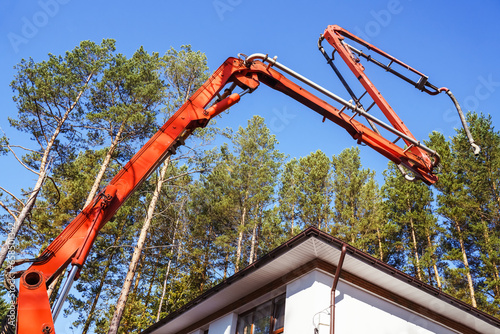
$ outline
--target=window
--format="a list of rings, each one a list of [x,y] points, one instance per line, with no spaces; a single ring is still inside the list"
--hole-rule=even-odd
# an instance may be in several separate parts
[[[285,296],[282,295],[255,308],[239,316],[237,330],[237,334],[278,334],[283,332],[284,326]]]

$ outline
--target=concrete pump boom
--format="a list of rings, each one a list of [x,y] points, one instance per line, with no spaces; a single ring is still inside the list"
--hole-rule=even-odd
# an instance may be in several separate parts
[[[346,47],[343,41],[346,31],[336,26],[329,26],[320,40],[326,39],[333,45],[386,116],[388,123],[382,121],[367,112],[356,98],[349,102],[309,80],[264,54],[228,58],[133,157],[88,206],[83,209],[36,259],[17,261],[16,266],[30,261],[30,268],[8,275],[20,279],[17,306],[17,334],[54,333],[54,323],[73,282],[77,277],[101,228],[110,220],[125,201],[169,155],[175,154],[176,148],[182,144],[196,128],[203,127],[213,118],[237,103],[244,94],[253,92],[262,83],[289,96],[343,128],[359,143],[367,145],[429,185],[438,181],[433,169],[439,164],[439,155],[415,139],[411,133],[365,75],[362,68],[352,57],[353,48]],[[47,294],[47,288],[71,263],[72,267],[58,299],[51,308]],[[407,147],[401,147],[382,136],[376,128],[371,129],[357,120],[365,117],[371,125],[377,125],[402,139]],[[287,78],[285,74],[298,80],[342,106],[338,109]],[[436,94],[440,92],[423,80],[415,86]]]

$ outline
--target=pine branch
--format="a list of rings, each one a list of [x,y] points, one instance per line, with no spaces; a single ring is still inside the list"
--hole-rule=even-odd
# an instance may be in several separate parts
[[[46,135],[45,131],[40,114],[39,109],[39,105],[36,99],[34,99],[34,100],[36,107],[36,113],[39,124],[41,131],[46,143],[48,143],[48,139]],[[43,145],[39,142],[37,138],[37,142],[38,141],[40,145],[41,149],[43,149]]]
[[[182,173],[178,175],[165,179],[164,182],[167,182],[184,176],[187,175],[195,173],[202,173],[206,171],[205,169],[200,169],[202,170],[196,170],[188,172]]]
[[[1,201],[0,202],[0,206],[4,208],[14,219],[17,219],[16,215]]]
[[[19,203],[22,205],[24,205],[24,203],[13,194],[12,193],[8,191],[4,188],[0,186],[0,190],[4,191],[5,192],[11,196],[13,198]]]
[[[60,197],[60,192],[56,183],[52,177],[48,176],[45,177],[52,181],[52,183],[57,193],[57,200],[55,203],[47,205],[46,207],[39,207],[38,209],[42,210],[46,210],[55,207],[60,201],[61,195]]]
[[[24,167],[28,170],[39,176],[40,176],[40,173],[35,171],[28,166],[19,159],[15,152],[11,147],[10,145],[7,145],[7,147],[12,153],[18,162]]]
[[[35,153],[39,153],[38,151],[31,149],[18,145],[0,145],[2,147],[6,147],[11,148],[11,147],[15,148],[19,148],[27,151]]]

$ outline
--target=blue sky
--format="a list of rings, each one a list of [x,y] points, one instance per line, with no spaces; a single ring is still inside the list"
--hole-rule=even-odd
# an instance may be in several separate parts
[[[16,109],[9,84],[14,76],[13,67],[23,58],[31,57],[36,61],[47,59],[47,53],[60,54],[72,49],[83,40],[101,41],[104,37],[117,40],[117,51],[129,56],[142,45],[148,51],[163,54],[171,47],[178,49],[185,43],[207,54],[210,71],[215,70],[227,57],[258,52],[276,56],[280,62],[346,99],[348,96],[317,49],[318,37],[328,25],[337,24],[367,40],[429,76],[429,81],[439,87],[451,88],[464,110],[474,110],[492,114],[494,123],[498,122],[500,95],[500,20],[500,4],[497,0],[469,1],[362,0],[348,1],[288,1],[270,0],[266,2],[245,0],[167,1],[96,1],[56,0],[22,1],[5,0],[0,3],[0,126],[14,144],[31,145],[29,139],[9,127],[7,117],[15,117]],[[220,126],[242,127],[253,114],[262,115],[280,143],[279,149],[292,157],[302,157],[320,148],[330,156],[356,144],[342,128],[322,121],[320,116],[287,97],[266,87],[262,87],[246,97],[219,121]],[[434,129],[452,137],[455,128],[461,125],[448,97],[443,94],[432,97],[424,94],[374,68],[373,80],[417,139],[426,139]],[[21,171],[13,159],[1,157],[0,185],[16,193],[32,184],[34,177]],[[375,170],[381,183],[381,174],[387,165],[387,160],[367,147],[361,149],[363,167]]]
[[[227,57],[258,52],[276,56],[280,62],[347,99],[347,94],[316,48],[317,39],[328,25],[337,24],[367,40],[429,76],[429,81],[440,87],[447,86],[453,91],[464,109],[481,111],[495,115],[500,95],[500,69],[498,62],[500,27],[497,17],[500,12],[500,3],[496,1],[422,1],[400,0],[366,1],[323,1],[297,2],[271,0],[265,4],[241,0],[110,2],[63,0],[42,0],[38,1],[3,1],[0,5],[1,66],[0,101],[2,108],[0,126],[14,142],[29,144],[29,139],[9,127],[7,117],[14,117],[16,112],[9,84],[14,75],[13,66],[23,58],[31,57],[38,61],[47,59],[47,53],[62,54],[84,40],[100,41],[104,38],[116,39],[118,52],[130,55],[142,45],[150,52],[164,53],[171,47],[178,49],[184,44],[191,44],[194,49],[207,54],[210,70],[215,70]],[[248,118],[255,114],[262,115],[280,142],[280,149],[292,157],[304,156],[320,148],[330,156],[356,144],[345,131],[333,124],[322,123],[319,116],[287,97],[262,86],[252,94],[248,95],[219,122],[221,126],[245,126]],[[418,139],[425,139],[434,129],[451,136],[459,122],[450,100],[443,94],[433,97],[423,94],[368,64],[367,70],[373,70],[373,80],[402,119]],[[387,160],[367,148],[362,148],[363,166],[376,170],[379,178]],[[0,176],[0,184],[16,190],[17,185],[29,180],[15,180],[9,172]],[[3,159],[3,164],[10,166],[10,160]],[[350,79],[351,73],[343,72]]]

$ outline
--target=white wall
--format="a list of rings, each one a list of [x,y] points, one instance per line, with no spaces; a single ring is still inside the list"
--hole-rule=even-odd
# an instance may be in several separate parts
[[[335,334],[399,334],[403,333],[414,334],[428,334],[432,333],[447,334],[457,333],[418,315],[345,283],[339,281],[336,297]],[[319,271],[314,271],[287,285],[285,314],[285,334],[314,334],[314,329],[318,328],[320,334],[329,334],[329,317],[330,291],[334,278]]]
[[[394,304],[390,303],[347,284],[339,283],[338,290],[336,297],[336,334],[359,333],[364,333],[369,332],[375,334],[397,334],[401,333],[422,334],[438,333],[441,334],[451,334],[456,332],[451,330],[406,309],[401,308]]]
[[[209,325],[209,334],[232,334],[236,333],[236,329],[238,316],[236,313],[232,313],[216,320]]]
[[[287,285],[286,294],[285,317],[284,329],[286,334],[314,334],[314,329],[318,322],[326,323],[327,327],[323,325],[319,326],[320,334],[328,333],[329,327],[329,316],[325,314],[321,314],[323,310],[328,309],[330,304],[330,292],[333,281],[332,277],[319,271],[313,271]]]

